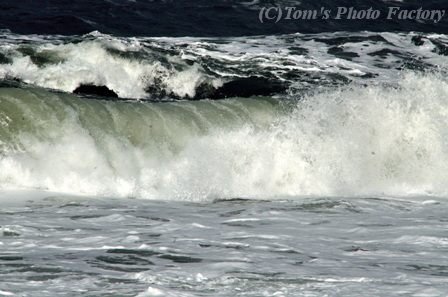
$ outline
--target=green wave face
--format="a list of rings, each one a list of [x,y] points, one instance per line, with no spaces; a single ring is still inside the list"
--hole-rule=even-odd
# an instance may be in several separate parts
[[[160,103],[148,103],[92,100],[78,97],[70,94],[54,93],[40,89],[12,89],[2,88],[0,92],[0,124],[2,176],[0,182],[2,187],[21,187],[51,189],[63,191],[108,195],[122,195],[129,196],[138,195],[159,197],[159,193],[146,191],[146,189],[153,189],[166,178],[160,175],[165,171],[176,175],[175,167],[183,163],[178,158],[197,143],[203,142],[208,138],[235,132],[244,127],[256,131],[267,130],[281,112],[275,99],[268,98],[248,99],[236,98],[223,101],[191,101]],[[209,156],[203,154],[193,156],[194,166],[201,166],[194,160],[201,159],[205,162]],[[118,183],[128,184],[133,190],[121,192]],[[195,178],[189,173],[181,178]],[[151,186],[151,180],[155,178],[156,184]],[[224,141],[219,147],[225,147]],[[212,150],[215,143],[208,148]]]
[[[105,149],[109,146],[107,139],[112,138],[124,144],[143,149],[149,149],[158,147],[174,151],[181,149],[191,138],[202,136],[221,130],[229,130],[246,125],[250,125],[259,129],[267,128],[278,114],[279,110],[275,108],[279,103],[274,99],[268,98],[248,99],[238,98],[222,101],[187,101],[163,103],[150,103],[94,100],[82,98],[71,94],[55,93],[40,89],[0,89],[1,107],[1,119],[0,134],[4,142],[17,147],[25,149],[26,137],[32,137],[41,142],[57,143],[70,133],[89,135],[98,147]]]
[[[303,96],[301,100],[284,104],[270,98],[233,99],[210,101],[150,103],[94,100],[37,89],[0,89],[0,133],[1,141],[0,174],[0,188],[44,189],[53,191],[104,196],[196,200],[215,198],[309,196],[371,196],[446,195],[448,191],[448,105],[447,97],[448,83],[441,75],[419,75],[411,73],[400,81],[399,87],[372,86],[368,87],[356,86]]]

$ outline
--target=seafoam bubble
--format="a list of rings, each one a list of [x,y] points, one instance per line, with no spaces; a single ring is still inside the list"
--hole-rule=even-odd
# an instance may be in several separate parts
[[[147,291],[141,293],[136,296],[140,297],[144,297],[161,296],[167,296],[166,292],[163,291],[159,289],[151,287],[150,286],[147,290]]]

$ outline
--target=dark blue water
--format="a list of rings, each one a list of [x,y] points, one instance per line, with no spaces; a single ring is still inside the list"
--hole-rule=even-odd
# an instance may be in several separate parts
[[[389,7],[398,7],[403,10],[413,10],[421,7],[425,10],[448,10],[448,4],[443,0],[417,1],[410,0],[398,1],[364,0],[319,0],[315,1],[269,0],[242,1],[230,0],[194,0],[190,1],[176,0],[126,0],[72,1],[44,0],[40,1],[26,0],[19,1],[3,0],[0,4],[0,29],[8,29],[17,34],[47,34],[80,35],[96,30],[106,34],[122,36],[236,36],[302,33],[313,33],[343,31],[407,31],[448,33],[448,22],[446,17],[436,24],[431,20],[387,19]],[[264,7],[294,7],[305,10],[331,10],[330,18],[326,19],[319,18],[312,20],[285,20],[275,23],[274,20],[263,23],[259,22],[259,10]],[[381,15],[377,20],[349,20],[345,18],[335,20],[338,7],[352,7],[356,10],[365,10],[370,8],[380,11]]]

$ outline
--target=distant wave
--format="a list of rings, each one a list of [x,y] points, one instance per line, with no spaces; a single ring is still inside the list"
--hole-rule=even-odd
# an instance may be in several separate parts
[[[290,35],[232,38],[120,38],[95,32],[81,37],[26,35],[20,35],[4,32],[0,36],[0,78],[4,85],[22,83],[66,92],[97,93],[81,86],[93,86],[105,88],[115,97],[134,99],[159,100],[243,97],[299,94],[317,88],[329,88],[353,82],[360,84],[382,83],[395,84],[405,70],[425,72],[430,71],[445,72],[448,41],[447,35],[407,33],[374,33],[368,32],[350,33],[294,34]]]

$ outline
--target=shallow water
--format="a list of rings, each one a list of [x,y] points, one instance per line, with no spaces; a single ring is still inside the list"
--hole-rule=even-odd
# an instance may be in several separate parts
[[[217,200],[198,203],[78,197],[41,192],[20,193],[8,191],[2,193],[2,199],[13,197],[0,211],[0,222],[2,229],[0,240],[0,295],[37,296],[73,295],[86,296],[342,296],[386,296],[442,296],[448,289],[446,278],[448,271],[446,251],[448,244],[446,218],[448,204],[445,199],[418,197],[405,199],[383,198],[293,198],[270,200],[249,200],[239,199]]]

